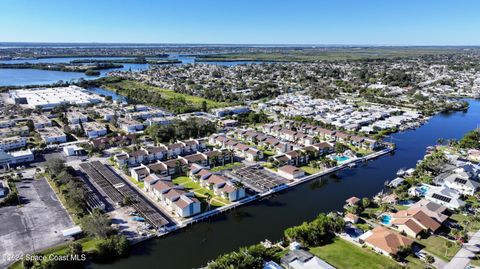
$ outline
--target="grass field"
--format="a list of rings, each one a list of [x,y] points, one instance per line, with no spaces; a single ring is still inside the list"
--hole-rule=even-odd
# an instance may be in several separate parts
[[[140,188],[142,189],[144,188],[144,184],[143,180],[142,182],[140,182],[131,177],[128,177],[129,180]]]
[[[208,109],[224,107],[232,105],[232,104],[224,102],[219,102],[207,99],[201,97],[178,93],[172,90],[148,85],[144,84],[145,83],[129,80],[123,80],[119,82],[111,82],[103,84],[103,87],[113,90],[117,89],[134,90],[154,90],[160,92],[163,98],[168,99],[183,98],[189,103],[196,107],[201,108],[203,102],[206,101]]]
[[[212,197],[211,202],[211,206],[214,207],[220,207],[230,203],[229,201],[220,197],[215,195],[213,191],[206,188],[203,188],[199,183],[192,181],[189,177],[185,176],[181,176],[172,180],[173,183],[184,186],[185,188],[190,190],[194,192],[197,198],[204,204],[208,203],[207,199],[207,194],[208,194]]]
[[[310,175],[321,172],[323,170],[320,168],[315,168],[308,166],[301,166],[300,169],[304,171],[306,173]]]
[[[441,237],[435,236],[430,236],[429,238],[425,239],[417,240],[421,245],[425,246],[425,250],[437,256],[442,259],[447,260],[445,261],[450,261],[453,256],[459,251],[460,247],[459,245],[454,243],[453,246],[449,247],[447,251],[446,242],[449,241]]]
[[[223,166],[217,166],[211,169],[212,172],[215,172],[224,170],[228,169],[232,169],[241,165],[241,163],[239,162],[235,162],[233,163],[227,163]]]
[[[401,266],[391,259],[382,255],[376,253],[366,248],[361,248],[350,243],[342,239],[336,238],[333,243],[326,245],[310,249],[310,252],[317,256],[338,269],[352,269],[356,268],[360,269],[369,268],[389,268],[397,267]]]

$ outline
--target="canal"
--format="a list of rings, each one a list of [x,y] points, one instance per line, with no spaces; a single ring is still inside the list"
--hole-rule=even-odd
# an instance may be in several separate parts
[[[382,189],[385,181],[395,178],[397,169],[414,167],[416,162],[424,156],[426,146],[435,144],[438,138],[460,138],[466,132],[475,128],[480,121],[480,102],[475,100],[468,100],[470,104],[469,112],[459,112],[436,115],[424,125],[417,129],[395,134],[392,139],[397,145],[397,149],[394,154],[385,156],[353,169],[347,169],[319,180],[304,184],[262,201],[258,201],[202,223],[198,223],[184,230],[172,234],[164,238],[154,239],[134,246],[130,257],[118,261],[112,264],[90,265],[90,268],[103,269],[150,268],[174,269],[189,268],[198,268],[223,253],[267,239],[274,241],[281,239],[284,229],[315,217],[318,213],[340,210],[346,199],[352,196],[363,197],[372,197]]]

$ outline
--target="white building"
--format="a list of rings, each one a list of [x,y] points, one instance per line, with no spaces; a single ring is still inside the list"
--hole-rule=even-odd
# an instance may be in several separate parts
[[[53,127],[46,129],[38,130],[41,136],[43,141],[47,144],[58,143],[63,143],[67,142],[67,137],[63,131],[57,127]]]
[[[107,128],[103,125],[99,123],[95,122],[87,122],[82,124],[85,132],[85,135],[89,138],[95,138],[99,137],[104,136],[107,134]]]
[[[25,137],[15,136],[11,137],[8,137],[0,139],[0,150],[7,151],[13,149],[25,147],[27,141]]]
[[[284,165],[286,166],[279,167],[278,170],[278,174],[288,179],[296,179],[304,176],[304,171],[294,166],[290,165]]]
[[[144,126],[142,123],[135,120],[124,118],[120,118],[119,120],[118,118],[118,123],[121,129],[128,133],[134,133],[143,130]]]
[[[65,146],[63,149],[64,152],[66,156],[74,156],[81,155],[84,150],[82,147],[78,147],[77,145],[72,145],[70,146]]]
[[[34,160],[34,156],[33,152],[29,149],[22,151],[9,152],[9,153],[1,151],[0,152],[0,166],[7,168],[11,166],[12,165],[20,164],[30,162]]]
[[[103,101],[103,98],[98,95],[93,94],[82,88],[73,85],[67,87],[41,88],[11,90],[9,93],[11,99],[17,104],[25,104],[32,108],[50,109],[63,104],[82,105],[86,105]]]

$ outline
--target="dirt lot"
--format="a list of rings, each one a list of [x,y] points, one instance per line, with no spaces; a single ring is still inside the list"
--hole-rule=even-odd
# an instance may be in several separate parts
[[[36,252],[63,242],[66,240],[61,233],[64,229],[70,228],[74,225],[67,213],[58,200],[45,179],[35,180],[26,179],[16,184],[21,198],[22,206],[13,206],[0,208],[0,268],[4,268],[8,264],[13,262],[9,257],[22,255]]]

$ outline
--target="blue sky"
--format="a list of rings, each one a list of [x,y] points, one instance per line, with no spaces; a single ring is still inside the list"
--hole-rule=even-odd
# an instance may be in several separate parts
[[[472,0],[339,0],[321,1],[293,0],[289,1],[277,0],[193,0],[161,1],[133,0],[64,0],[60,1],[48,0],[0,0],[0,42],[102,42],[157,43],[290,44],[356,44],[379,45],[480,45],[480,1]]]

